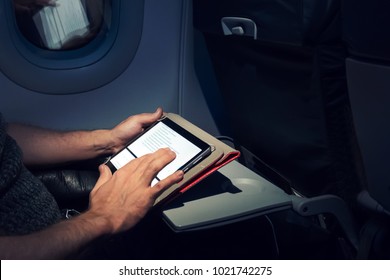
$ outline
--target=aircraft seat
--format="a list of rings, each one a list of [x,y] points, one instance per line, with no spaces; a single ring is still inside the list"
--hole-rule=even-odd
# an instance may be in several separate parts
[[[367,218],[362,230],[360,258],[388,258],[390,254],[390,207],[389,166],[388,161],[390,157],[390,131],[388,123],[390,116],[388,107],[390,103],[390,34],[387,27],[390,23],[388,15],[390,5],[388,1],[375,0],[371,1],[357,0],[344,0],[342,9],[343,21],[343,30],[344,40],[348,49],[348,57],[346,63],[350,103],[362,161],[361,178],[364,188],[358,197],[358,201],[365,211],[363,216]]]
[[[235,162],[223,168],[215,175],[211,176],[163,210],[164,219],[177,231],[190,231],[218,226],[240,220],[290,209],[302,216],[315,216],[328,213],[334,214],[353,248],[358,249],[357,227],[351,212],[361,188],[357,181],[352,147],[355,140],[350,120],[345,64],[346,51],[341,38],[341,1],[250,1],[215,1],[199,0],[194,2],[194,20],[197,44],[203,44],[209,55],[209,61],[203,62],[212,65],[209,73],[215,73],[215,83],[211,84],[211,79],[198,72],[202,90],[219,91],[227,107],[230,135],[244,152],[241,162],[250,169],[239,168]],[[203,70],[202,60],[195,54],[195,68]]]
[[[273,1],[263,0],[259,1],[245,0],[213,1],[199,0],[194,2],[194,26],[200,33],[209,54],[218,87],[227,109],[227,121],[231,130],[230,136],[238,143],[270,166],[290,182],[295,190],[307,197],[331,193],[352,201],[360,189],[355,179],[355,166],[351,159],[350,142],[352,137],[349,119],[347,86],[345,70],[345,59],[346,51],[341,39],[341,27],[340,0],[312,1]],[[257,26],[256,40],[251,32],[240,35],[239,28],[250,31],[248,20]],[[258,164],[248,157],[248,163],[254,167]],[[207,83],[200,78],[201,85]],[[199,64],[201,60],[197,58],[195,62]]]

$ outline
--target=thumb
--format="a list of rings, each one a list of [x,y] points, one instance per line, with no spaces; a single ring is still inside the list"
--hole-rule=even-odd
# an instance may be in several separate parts
[[[155,112],[151,113],[147,113],[141,114],[137,116],[138,118],[139,123],[144,127],[144,126],[148,126],[155,122],[160,118],[162,117],[163,113],[163,111],[161,107],[158,107]]]
[[[104,164],[103,164],[99,166],[99,171],[100,175],[94,187],[93,192],[95,192],[104,184],[111,179],[112,175],[112,173],[108,166],[107,166]]]

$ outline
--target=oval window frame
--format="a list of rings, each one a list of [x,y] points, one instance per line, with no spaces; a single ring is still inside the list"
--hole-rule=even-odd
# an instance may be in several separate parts
[[[0,69],[9,79],[28,90],[48,94],[74,94],[89,91],[104,86],[118,77],[129,65],[135,56],[141,39],[143,23],[144,5],[144,0],[112,0],[112,20],[110,30],[104,38],[97,37],[88,44],[78,49],[72,50],[48,50],[39,48],[27,40],[20,32],[17,25],[11,0],[1,0],[0,5],[0,58]]]

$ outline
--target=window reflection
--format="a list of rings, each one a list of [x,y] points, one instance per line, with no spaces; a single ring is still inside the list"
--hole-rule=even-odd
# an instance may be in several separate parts
[[[81,47],[92,41],[96,36],[102,32],[107,32],[110,25],[111,7],[111,0],[12,0],[14,4],[15,13],[18,26],[22,34],[30,41],[39,47],[52,50],[59,50],[76,49]]]

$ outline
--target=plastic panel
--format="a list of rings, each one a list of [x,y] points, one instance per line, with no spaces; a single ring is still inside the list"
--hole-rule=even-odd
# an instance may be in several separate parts
[[[259,215],[291,208],[291,200],[290,196],[280,189],[266,180],[237,162],[233,161],[216,172],[201,182],[196,186],[163,208],[163,216],[170,226],[176,231],[190,230],[218,226],[225,223],[231,223],[243,219]]]

